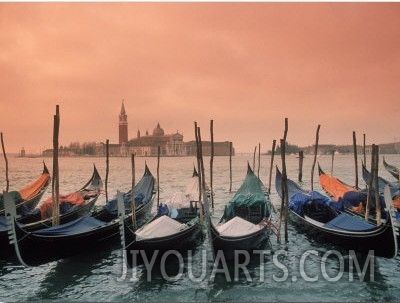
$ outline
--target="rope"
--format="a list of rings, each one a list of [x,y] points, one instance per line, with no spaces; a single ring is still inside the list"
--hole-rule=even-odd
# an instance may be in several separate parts
[[[278,235],[278,229],[276,225],[270,220],[265,219],[261,221],[258,225],[260,225],[268,229],[273,233],[279,238]]]

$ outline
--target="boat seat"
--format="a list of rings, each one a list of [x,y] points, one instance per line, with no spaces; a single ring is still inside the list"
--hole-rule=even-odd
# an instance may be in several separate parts
[[[310,203],[305,205],[304,211],[304,215],[307,216],[312,219],[319,222],[324,223],[328,222],[331,218],[330,213],[326,206],[324,206],[314,201]]]
[[[240,217],[252,223],[257,224],[263,219],[263,213],[262,206],[260,205],[255,205],[257,206],[247,207],[237,207],[235,208],[235,212],[236,216]]]

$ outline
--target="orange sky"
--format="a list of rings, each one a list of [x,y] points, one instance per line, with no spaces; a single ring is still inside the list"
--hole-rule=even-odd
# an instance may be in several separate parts
[[[288,142],[302,146],[314,144],[317,125],[321,124],[320,143],[351,144],[354,130],[361,145],[363,132],[367,137],[367,143],[381,143],[399,141],[400,97],[400,3],[206,3],[0,3],[0,129],[3,133],[7,152],[18,152],[23,146],[29,153],[52,147],[52,133],[55,105],[59,103],[61,112],[60,145],[67,145],[75,141],[118,142],[118,116],[123,98],[128,116],[130,138],[135,137],[138,128],[144,133],[147,128],[151,132],[159,121],[167,134],[179,130],[187,141],[194,139],[193,122],[197,121],[201,127],[203,140],[209,139],[209,120],[214,119],[215,141],[232,140],[237,151],[251,152],[260,141],[264,150],[270,149],[274,138],[279,141],[283,134],[285,116],[289,118]]]

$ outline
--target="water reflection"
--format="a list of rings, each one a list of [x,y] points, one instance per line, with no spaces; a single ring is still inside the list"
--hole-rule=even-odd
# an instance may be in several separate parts
[[[90,277],[95,274],[97,270],[109,267],[113,265],[114,261],[113,255],[115,255],[115,250],[120,249],[120,245],[114,243],[105,248],[97,251],[89,251],[61,260],[50,263],[54,264],[39,284],[39,291],[31,297],[28,297],[28,300],[53,300],[62,297],[64,293],[73,288],[81,289],[85,289],[86,280]]]

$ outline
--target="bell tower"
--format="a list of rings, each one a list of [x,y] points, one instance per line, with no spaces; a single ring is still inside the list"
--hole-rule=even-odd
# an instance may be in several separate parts
[[[125,110],[124,104],[124,100],[122,100],[121,113],[120,111],[119,120],[119,144],[121,145],[128,142],[128,127],[127,116]]]

